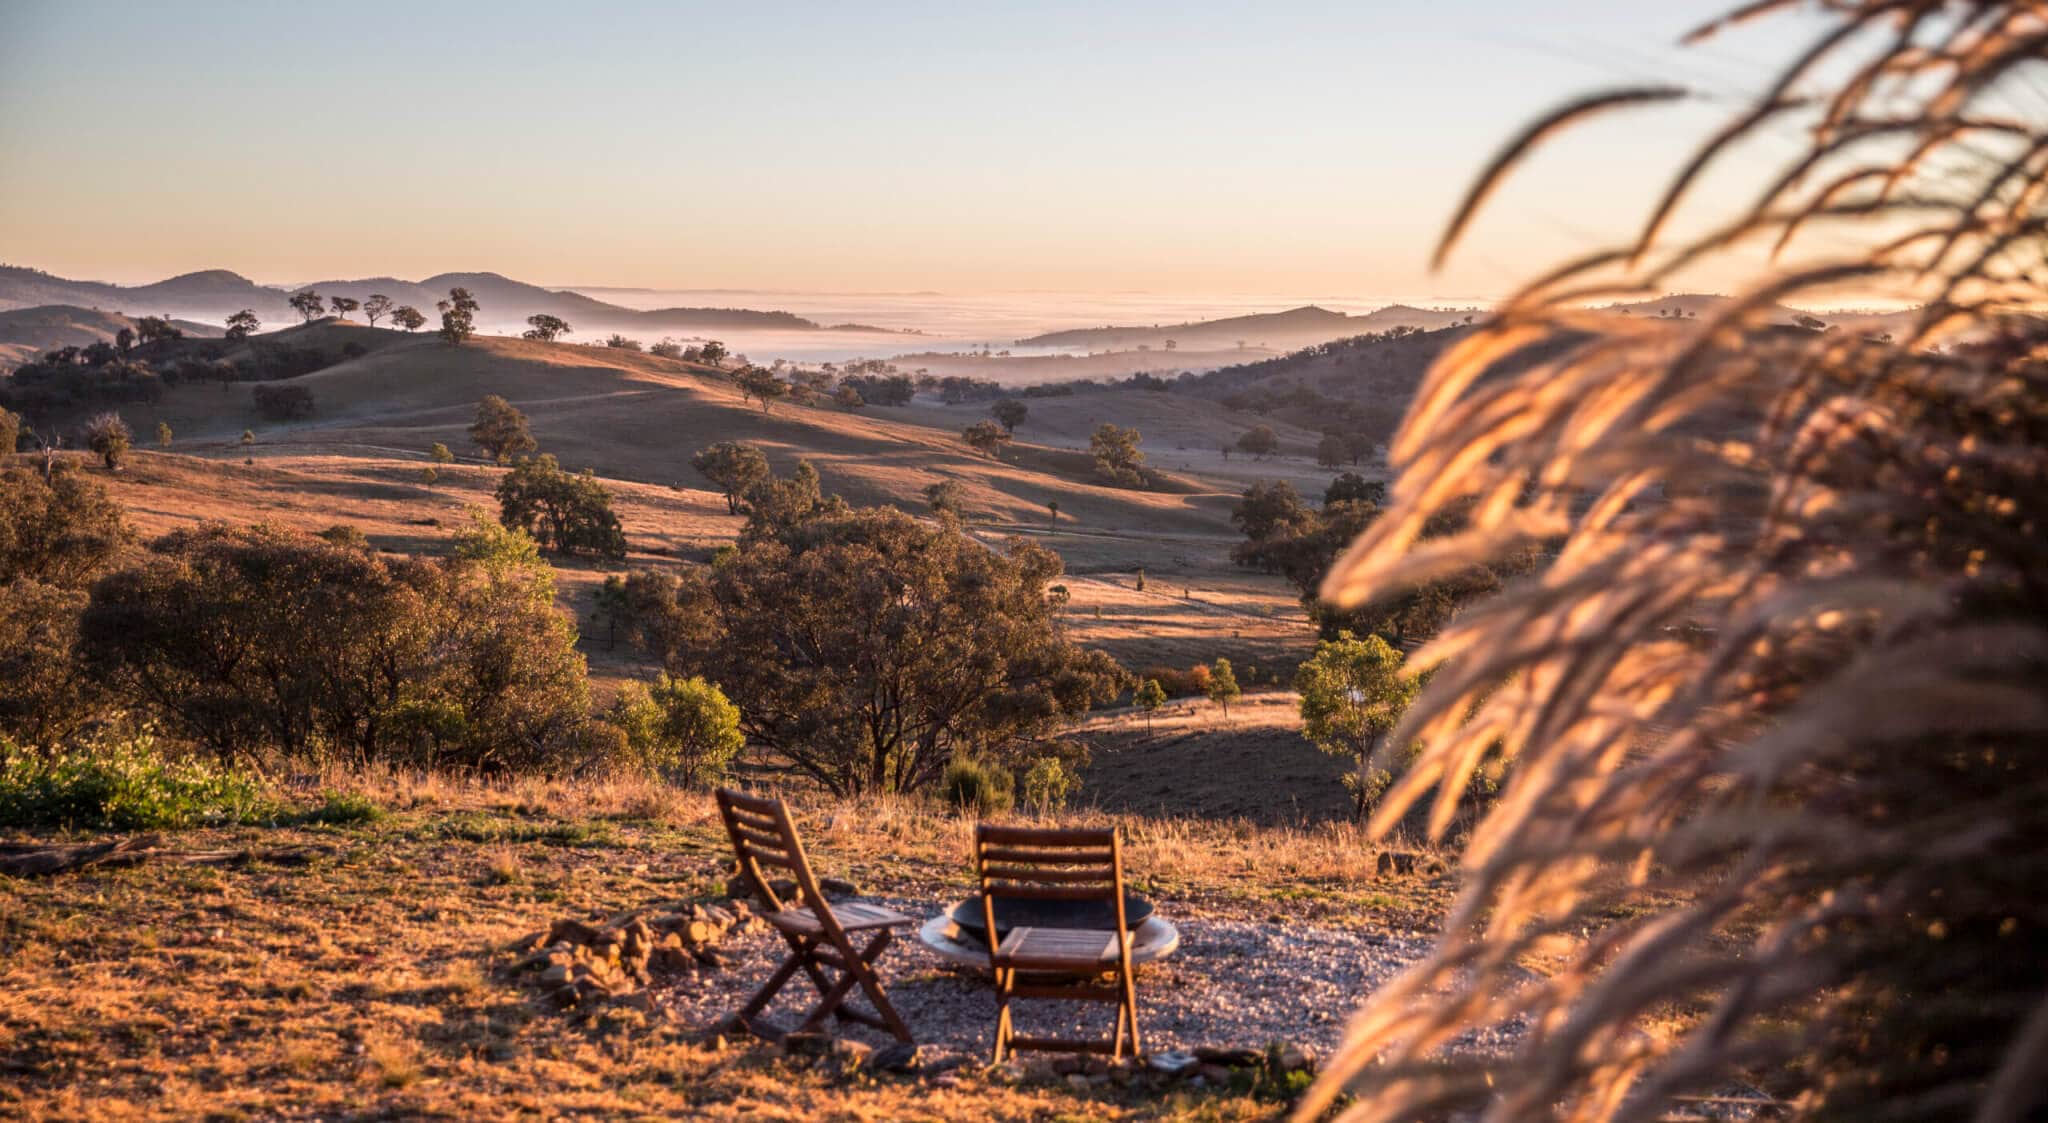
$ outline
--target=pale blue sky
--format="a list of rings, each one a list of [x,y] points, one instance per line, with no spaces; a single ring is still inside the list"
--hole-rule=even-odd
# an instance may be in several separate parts
[[[1710,118],[1713,108],[1606,121],[1545,155],[1489,215],[1451,271],[1426,274],[1428,245],[1476,168],[1518,124],[1574,92],[1622,82],[1678,79],[1727,95],[1761,82],[1783,28],[1679,53],[1676,36],[1721,4],[1476,0],[1429,3],[675,3],[351,5],[0,0],[0,261],[126,281],[214,266],[275,280],[489,268],[542,282],[693,287],[1258,291],[1423,297],[1494,296],[1542,262],[1635,221],[1647,192]]]

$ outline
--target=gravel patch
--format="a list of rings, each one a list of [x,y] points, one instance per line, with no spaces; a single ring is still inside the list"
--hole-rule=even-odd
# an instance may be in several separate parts
[[[1257,1048],[1276,1041],[1304,1044],[1325,1055],[1339,1042],[1347,1019],[1369,993],[1430,951],[1429,940],[1341,928],[1193,917],[1173,918],[1182,938],[1176,954],[1138,970],[1139,1026],[1147,1052],[1203,1046]],[[992,1047],[995,1002],[987,976],[957,967],[925,947],[909,929],[900,931],[879,965],[889,995],[921,1043],[950,1046],[978,1055]],[[666,989],[658,998],[690,1030],[708,1030],[739,1007],[786,953],[786,946],[772,931],[758,929],[719,944],[729,966]],[[1111,1004],[1020,1001],[1012,1007],[1021,1034],[1107,1035],[1115,1016]],[[798,979],[784,989],[767,1018],[792,1027],[817,999],[808,982]],[[880,897],[868,899],[921,919],[935,911],[931,901]],[[878,1043],[888,1038],[853,1023],[842,1023],[831,1031]]]

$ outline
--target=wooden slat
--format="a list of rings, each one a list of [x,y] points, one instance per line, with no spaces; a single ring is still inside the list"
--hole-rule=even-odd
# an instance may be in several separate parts
[[[1007,827],[983,824],[978,826],[976,831],[977,841],[984,844],[1009,844],[1029,846],[1091,846],[1105,848],[1111,847],[1115,832],[1113,828],[1065,829]]]
[[[782,809],[781,801],[773,798],[754,796],[728,789],[719,789],[716,794],[722,804],[758,815],[771,818],[778,817]]]
[[[791,856],[784,854],[777,854],[762,852],[749,847],[747,851],[747,856],[756,862],[765,865],[771,865],[792,871],[798,871],[802,868],[801,863]]]
[[[1111,866],[1087,868],[1046,868],[1010,865],[990,865],[983,868],[981,875],[985,881],[1006,881],[1058,883],[1112,882],[1116,873]]]
[[[1105,887],[1085,888],[1070,888],[1047,886],[996,884],[987,887],[989,894],[997,898],[1011,898],[1041,900],[1098,901],[1111,896],[1114,890]]]
[[[757,815],[735,808],[728,808],[728,813],[734,821],[743,826],[769,834],[779,834],[783,826],[782,822],[773,815]]]
[[[1120,1003],[1123,999],[1119,989],[1114,987],[1088,985],[1056,986],[1019,983],[1010,988],[1010,994],[1014,997],[1034,999]],[[1018,968],[1025,971],[1030,968]]]
[[[980,856],[984,862],[1001,862],[1031,864],[1109,864],[1114,856],[1109,848],[1070,849],[1024,848],[1001,846],[986,846],[981,849]]]
[[[788,854],[794,851],[790,843],[780,836],[761,833],[739,826],[735,826],[730,829],[733,835],[756,847],[763,848],[781,854]]]

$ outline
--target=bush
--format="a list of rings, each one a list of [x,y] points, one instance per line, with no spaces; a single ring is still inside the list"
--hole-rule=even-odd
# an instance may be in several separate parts
[[[1048,756],[1040,759],[1026,773],[1021,786],[1024,804],[1040,815],[1064,807],[1071,795],[1080,785],[1078,777],[1057,757]]]
[[[940,783],[940,792],[947,805],[962,813],[984,818],[1007,812],[1013,805],[1013,780],[1008,772],[968,758],[958,758],[947,766]]]
[[[368,797],[360,794],[328,791],[323,793],[322,803],[299,816],[300,822],[329,825],[345,825],[380,821],[385,817],[385,810]]]
[[[1209,688],[1210,671],[1209,666],[1197,664],[1183,670],[1163,665],[1157,665],[1146,668],[1139,677],[1155,680],[1163,690],[1167,697],[1175,698],[1190,697],[1206,697]]]
[[[251,823],[270,811],[256,780],[242,772],[197,759],[173,759],[162,753],[149,735],[120,740],[107,740],[39,758],[8,752],[13,759],[0,768],[0,827],[130,830],[183,829],[207,825]]]
[[[252,396],[255,408],[265,419],[276,421],[302,419],[313,415],[315,407],[314,398],[311,391],[302,386],[276,386],[260,384],[252,388]]]

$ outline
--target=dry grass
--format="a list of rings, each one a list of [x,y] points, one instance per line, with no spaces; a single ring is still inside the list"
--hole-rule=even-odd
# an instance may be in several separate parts
[[[2041,274],[2048,142],[2033,81],[2047,29],[2035,4],[1834,3],[1808,56],[1698,153],[1635,242],[1560,268],[1442,356],[1396,441],[1395,503],[1333,571],[1324,595],[1344,604],[1526,544],[1556,544],[1550,567],[1529,584],[1464,614],[1417,658],[1438,672],[1389,742],[1426,746],[1379,813],[1379,827],[1424,804],[1442,824],[1481,760],[1512,759],[1507,788],[1463,855],[1467,881],[1435,957],[1373,997],[1302,1116],[1352,1087],[1355,1118],[1651,1119],[1735,1076],[1760,1080],[1799,1118],[2034,1118],[2042,1108],[2048,1033],[2048,911],[2042,904],[2048,644],[2048,378]],[[1728,143],[1774,124],[1798,124],[1813,144],[1734,226],[1673,245],[1658,236],[1672,207]],[[1695,320],[1614,322],[1583,305],[1658,289],[1687,264],[1776,240],[1802,262]],[[1900,340],[1771,328],[1772,310],[1848,284],[1895,286],[1931,301]],[[1484,174],[1450,236],[1529,144],[1587,113],[1672,96],[1655,88],[1587,98],[1536,124]],[[1511,1017],[1533,1027],[1513,1056],[1445,1059],[1437,1049],[1464,1031]],[[1469,504],[1469,531],[1417,545],[1425,519]],[[1538,954],[1556,969],[1531,981],[1517,967]],[[1541,345],[1548,353],[1524,371],[1502,365]],[[1793,6],[1762,2],[1742,19]]]
[[[194,846],[305,844],[319,852],[308,866],[136,867],[0,885],[0,1116],[47,1119],[325,1116],[542,1118],[569,1114],[841,1119],[1253,1118],[1272,1109],[1225,1093],[1152,1100],[1134,1092],[1013,1087],[969,1069],[957,1088],[895,1079],[842,1081],[781,1064],[767,1048],[701,1048],[678,1028],[623,1010],[577,1025],[487,972],[503,946],[557,918],[709,896],[725,878],[723,850],[708,800],[639,782],[480,785],[433,775],[303,779],[304,792],[347,787],[390,809],[380,821],[343,827],[210,831],[180,839]],[[1444,890],[1423,882],[1386,883],[1368,898],[1370,855],[1348,831],[1260,831],[1248,825],[1124,820],[1148,891],[1184,910],[1257,917],[1284,905],[1333,922],[1410,929],[1441,915]],[[942,900],[964,889],[969,825],[912,803],[804,804],[799,817],[818,866],[882,892]]]

